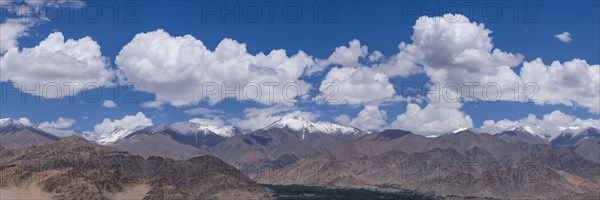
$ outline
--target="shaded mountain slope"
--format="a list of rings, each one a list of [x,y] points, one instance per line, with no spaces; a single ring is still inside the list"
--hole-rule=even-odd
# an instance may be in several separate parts
[[[23,124],[15,120],[11,119],[1,119],[0,124],[0,145],[4,147],[4,148],[13,149],[46,144],[55,141],[59,140],[60,138],[44,131],[35,127]]]
[[[593,161],[600,163],[600,130],[593,128],[586,128],[588,129],[581,130],[579,129],[575,131],[565,131],[559,135],[551,141],[552,145],[558,147],[567,148],[581,156]]]

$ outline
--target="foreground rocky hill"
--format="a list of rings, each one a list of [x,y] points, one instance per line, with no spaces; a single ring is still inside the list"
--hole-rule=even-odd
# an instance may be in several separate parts
[[[270,199],[271,191],[257,184],[234,168],[213,156],[205,156],[197,157],[187,160],[175,160],[158,157],[151,157],[147,159],[108,147],[89,143],[76,137],[70,137],[65,139],[42,146],[11,150],[2,150],[0,156],[0,187],[2,191],[3,198],[30,198],[79,199],[117,199],[121,198],[148,199]]]

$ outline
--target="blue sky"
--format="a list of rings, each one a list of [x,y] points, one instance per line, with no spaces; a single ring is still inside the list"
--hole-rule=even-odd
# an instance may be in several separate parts
[[[267,53],[274,49],[284,49],[289,57],[301,50],[316,59],[327,59],[339,46],[348,46],[351,40],[356,39],[368,47],[369,54],[376,50],[388,57],[397,53],[400,42],[412,43],[413,27],[420,16],[441,16],[447,13],[461,14],[490,30],[493,48],[523,56],[522,61],[527,62],[541,57],[545,66],[556,60],[562,63],[578,58],[597,68],[600,61],[600,3],[596,1],[546,2],[533,2],[498,1],[480,2],[470,10],[469,3],[429,2],[358,1],[330,2],[302,1],[280,2],[270,20],[265,2],[256,1],[252,4],[240,1],[134,1],[128,2],[99,1],[95,2],[85,2],[85,6],[75,9],[73,17],[68,16],[68,9],[62,8],[60,18],[32,25],[26,30],[26,34],[17,38],[19,48],[33,48],[54,32],[60,32],[68,39],[78,39],[89,36],[100,46],[102,55],[110,60],[106,63],[110,69],[116,70],[120,68],[115,61],[122,49],[139,33],[151,32],[162,29],[172,36],[191,35],[212,51],[226,37],[246,44],[248,54]],[[130,86],[110,87],[106,86],[77,94],[71,102],[68,96],[55,101],[42,98],[38,103],[31,94],[23,94],[27,100],[22,101],[21,92],[15,94],[7,90],[15,90],[11,82],[3,78],[1,118],[16,118],[25,117],[34,123],[53,121],[61,117],[77,120],[67,129],[91,130],[105,118],[118,119],[141,111],[156,124],[186,121],[192,118],[213,118],[202,114],[190,115],[184,111],[196,108],[206,108],[213,111],[228,124],[235,124],[232,118],[243,120],[248,117],[244,110],[250,108],[277,108],[288,111],[301,110],[314,116],[314,120],[336,121],[341,114],[353,119],[369,104],[386,113],[385,122],[380,128],[392,127],[397,116],[406,112],[408,104],[415,104],[423,108],[428,105],[428,101],[420,102],[397,101],[389,103],[364,102],[339,105],[321,104],[309,101],[294,104],[283,109],[278,105],[230,100],[213,104],[199,102],[191,105],[173,106],[167,102],[159,108],[144,108],[141,103],[155,100],[155,94],[150,91],[134,91]],[[540,104],[506,101],[493,102],[479,100],[472,102],[464,100],[458,110],[471,118],[473,127],[480,127],[485,120],[518,120],[534,113],[538,118],[557,110],[563,114],[582,119],[598,119],[598,113],[589,109],[590,105],[572,105],[548,102]],[[423,83],[431,81],[429,74],[418,73],[405,76],[388,76],[396,95],[402,96],[402,84],[408,82]],[[316,96],[322,81],[332,68],[346,66],[331,64],[315,74],[298,77],[313,87],[312,97]],[[85,100],[82,93],[93,94],[102,91],[102,97],[95,102]],[[88,18],[94,18],[95,8],[99,8],[102,14],[97,21],[91,22],[81,12],[87,10]],[[561,42],[555,35],[569,31],[571,42]],[[223,5],[231,7],[240,4],[240,9],[223,16]],[[12,18],[22,17],[3,9],[3,23]],[[116,108],[102,107],[104,100],[116,101]],[[301,18],[295,22],[292,18],[298,13],[292,12],[296,5],[301,11]],[[259,6],[261,17],[255,21],[251,19],[255,14],[255,5]],[[359,62],[369,68],[369,60],[364,56]],[[56,9],[48,9],[48,15],[58,16]],[[522,69],[521,61],[512,70],[517,73]],[[359,126],[361,120],[357,120],[346,124]],[[600,91],[595,91],[595,96],[590,96],[592,100],[600,96]],[[135,94],[129,101],[125,99],[128,94]],[[116,20],[115,6],[120,9]],[[541,87],[540,91],[556,89]],[[115,90],[119,91],[119,98],[115,98]],[[235,22],[234,17],[240,17],[240,22]],[[580,99],[572,99],[577,103],[582,104]],[[206,10],[217,6],[214,12]],[[3,66],[3,73],[10,69]],[[282,11],[287,5],[289,11]],[[318,17],[314,8],[318,8]],[[119,82],[114,78],[113,83]]]

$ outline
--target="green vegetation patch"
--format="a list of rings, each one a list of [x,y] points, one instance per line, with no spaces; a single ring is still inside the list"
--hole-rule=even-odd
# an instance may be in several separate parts
[[[436,199],[431,195],[418,193],[409,191],[397,192],[385,192],[363,189],[345,189],[329,188],[318,186],[292,185],[262,185],[265,187],[272,189],[277,199],[284,200],[336,200],[388,200],[392,199],[420,200],[425,200]]]

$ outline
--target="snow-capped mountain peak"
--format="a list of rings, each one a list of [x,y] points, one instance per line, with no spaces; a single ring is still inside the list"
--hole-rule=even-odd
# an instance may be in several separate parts
[[[566,127],[562,128],[561,133],[565,133],[569,134],[576,135],[580,133],[584,130],[584,128],[576,126],[568,126],[570,127]]]
[[[547,130],[546,131],[543,127],[536,125],[521,125],[513,128],[512,127],[512,131],[521,133],[525,133],[533,135],[541,138],[548,139],[551,137]]]
[[[557,139],[557,138],[568,139],[574,138],[579,135],[588,132],[589,130],[593,130],[597,131],[597,129],[593,127],[589,127],[585,128],[576,126],[571,126],[567,127],[564,127],[560,134],[556,134],[548,140],[553,141]]]
[[[453,133],[457,133],[463,131],[469,130],[469,128],[467,127],[462,127],[457,129],[453,131],[451,132]]]
[[[190,122],[179,122],[171,125],[164,124],[149,126],[139,126],[130,129],[119,127],[110,132],[106,133],[96,133],[88,132],[81,134],[84,138],[97,143],[105,145],[110,144],[143,130],[146,133],[158,133],[164,131],[169,131],[184,135],[208,134],[211,133],[224,137],[231,137],[239,133],[244,132],[240,129],[232,126],[228,126],[208,125],[198,123]]]
[[[306,133],[313,133],[336,134],[348,135],[359,134],[364,134],[367,133],[357,128],[346,126],[328,122],[312,122],[300,116],[296,115],[288,115],[273,123],[264,129],[277,128],[287,128],[292,130],[301,132]]]
[[[95,133],[87,132],[83,134],[82,133],[83,137],[87,139],[103,145],[109,144],[126,137],[131,134],[135,132],[143,129],[147,127],[145,126],[138,126],[136,127],[131,129],[127,129],[122,127],[119,127],[110,132],[106,133]]]
[[[22,128],[29,126],[20,122],[20,121],[9,118],[3,118],[1,119],[0,120],[0,128],[5,128],[9,127]]]
[[[314,124],[317,128],[319,130],[324,133],[337,134],[345,134],[343,135],[350,134],[365,134],[367,133],[357,128],[348,126],[345,126],[338,124],[327,122],[318,122]]]
[[[237,128],[232,126],[220,125],[208,125],[199,123],[189,122],[180,122],[172,124],[171,127],[173,129],[177,132],[184,135],[193,135],[199,133],[207,134],[209,133],[213,133],[223,137],[231,137],[237,134],[237,132],[241,132],[241,130]]]
[[[13,120],[9,118],[3,118],[1,119],[0,120],[0,128],[3,128],[8,126],[12,124],[13,122]]]
[[[275,122],[265,128],[265,129],[276,128],[288,128],[297,131],[306,131],[311,132],[318,131],[314,125],[313,124],[313,123],[300,116],[296,115],[287,115]]]
[[[44,127],[37,125],[33,125],[31,124],[27,121],[18,120],[9,118],[3,118],[5,119],[0,119],[0,129],[8,129],[8,131],[26,129],[38,131],[50,134],[59,138],[65,138],[74,135],[79,135],[79,132],[74,130],[66,130],[53,127]]]

